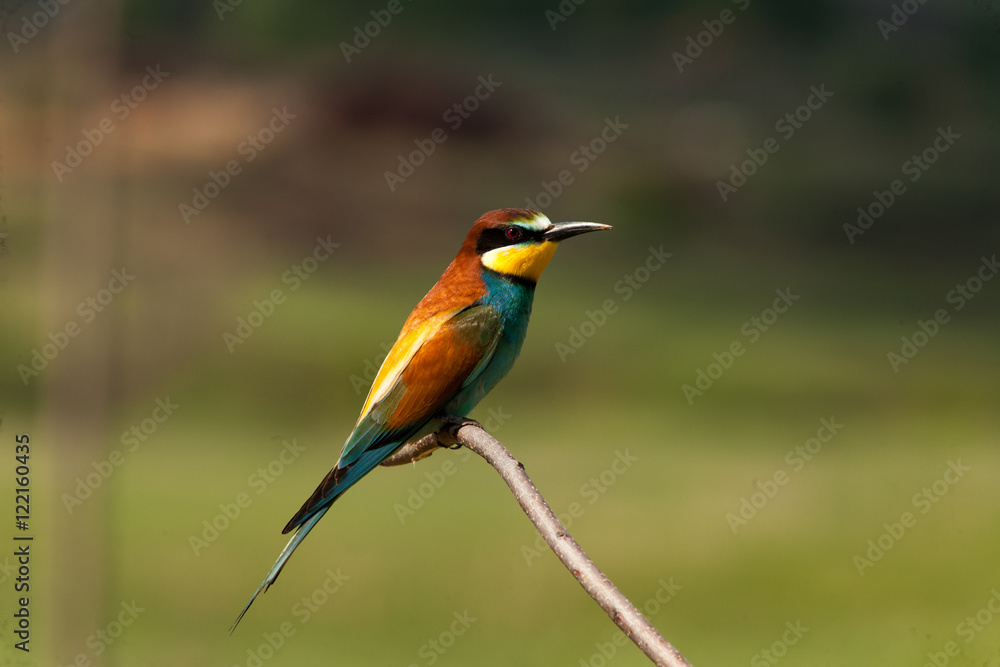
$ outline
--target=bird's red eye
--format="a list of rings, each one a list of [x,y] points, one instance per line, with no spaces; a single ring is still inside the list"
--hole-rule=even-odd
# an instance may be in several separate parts
[[[521,238],[522,233],[520,229],[516,227],[508,227],[505,232],[506,237],[510,240],[515,241]]]

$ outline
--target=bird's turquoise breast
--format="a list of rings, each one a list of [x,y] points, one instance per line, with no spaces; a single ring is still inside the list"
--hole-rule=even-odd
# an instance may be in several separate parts
[[[491,360],[476,380],[456,396],[445,408],[449,414],[464,416],[505,376],[515,362],[525,338],[530,315],[535,287],[533,283],[509,278],[486,269],[483,276],[486,290],[479,303],[494,308],[500,313],[503,327],[499,342]]]

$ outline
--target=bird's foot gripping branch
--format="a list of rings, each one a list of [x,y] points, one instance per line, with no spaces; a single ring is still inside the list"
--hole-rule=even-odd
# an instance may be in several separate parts
[[[436,432],[429,434],[418,440],[406,444],[382,461],[380,465],[386,467],[399,466],[427,458],[440,448],[459,449],[463,444],[458,440],[457,431],[464,426],[471,426],[485,431],[480,423],[470,418],[450,415],[445,415],[438,418],[442,425]]]

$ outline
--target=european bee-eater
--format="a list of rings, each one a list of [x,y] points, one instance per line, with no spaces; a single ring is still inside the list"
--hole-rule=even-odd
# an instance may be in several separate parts
[[[607,229],[611,226],[587,222],[551,223],[545,215],[529,209],[503,209],[483,214],[472,227],[453,262],[411,313],[375,378],[356,425],[347,440],[336,464],[281,532],[295,531],[271,569],[235,622],[234,629],[257,596],[274,582],[291,555],[339,496],[401,446],[441,427],[440,416],[463,417],[510,371],[525,338],[536,283],[560,241],[587,232]]]

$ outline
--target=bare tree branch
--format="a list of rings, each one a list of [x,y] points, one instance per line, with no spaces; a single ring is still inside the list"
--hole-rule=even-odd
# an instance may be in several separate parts
[[[523,467],[502,444],[491,436],[477,423],[470,420],[446,420],[446,424],[436,432],[403,447],[386,460],[382,465],[398,465],[430,456],[438,448],[456,444],[464,446],[479,455],[494,467],[510,488],[521,507],[552,550],[587,592],[631,640],[659,667],[691,667],[685,659],[616,587],[588,556],[560,522],[528,476]]]
[[[380,465],[388,467],[401,465],[417,461],[430,456],[436,450],[444,446],[439,441],[436,433],[431,433],[417,441],[408,443],[399,448],[398,450],[382,461]]]

